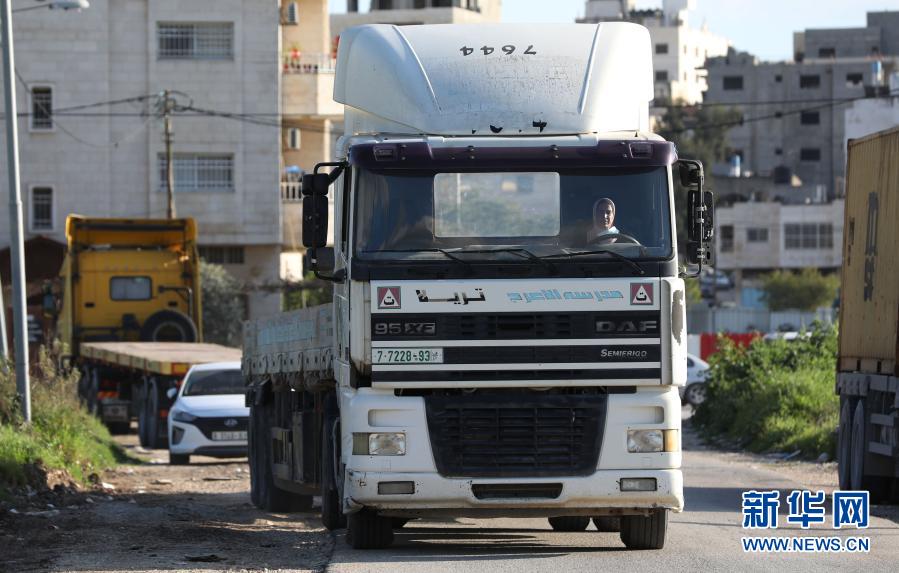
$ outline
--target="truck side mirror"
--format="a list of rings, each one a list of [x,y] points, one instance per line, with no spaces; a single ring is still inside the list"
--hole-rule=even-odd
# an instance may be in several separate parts
[[[686,259],[689,264],[708,264],[711,259],[712,250],[711,243],[714,233],[714,193],[704,190],[704,174],[701,162],[695,160],[681,159],[678,163],[681,184],[688,188],[687,215],[687,227],[688,243],[686,247]]]
[[[304,196],[327,195],[330,184],[330,176],[326,173],[315,173],[313,174],[305,174],[302,179],[301,189]]]
[[[317,248],[326,246],[328,235],[328,199],[326,195],[317,194],[303,196],[302,241],[304,246],[308,248]]]

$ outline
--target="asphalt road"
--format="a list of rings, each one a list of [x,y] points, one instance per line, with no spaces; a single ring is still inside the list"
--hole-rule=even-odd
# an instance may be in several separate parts
[[[792,536],[868,536],[871,544],[870,553],[808,554],[752,554],[743,552],[740,539],[748,533],[742,528],[741,493],[749,489],[801,489],[801,485],[787,477],[773,464],[762,464],[737,456],[724,456],[715,451],[689,449],[685,451],[684,466],[686,511],[671,516],[666,547],[659,551],[627,551],[616,533],[601,533],[592,529],[581,533],[556,533],[551,531],[545,519],[522,519],[423,521],[412,521],[397,535],[394,547],[383,551],[353,551],[339,534],[327,573],[418,573],[423,571],[534,572],[570,573],[580,571],[801,571],[899,571],[899,525],[894,521],[873,516],[867,530],[832,530],[829,509],[827,522],[804,532],[798,527],[782,527],[772,532],[754,532],[749,535]],[[785,519],[786,494],[782,493],[781,524]]]

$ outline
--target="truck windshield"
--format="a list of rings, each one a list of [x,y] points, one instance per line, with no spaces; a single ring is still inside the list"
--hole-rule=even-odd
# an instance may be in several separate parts
[[[581,259],[590,259],[588,251],[612,252],[630,258],[669,258],[672,250],[667,169],[663,167],[634,169],[561,170],[557,172],[448,173],[420,172],[386,173],[360,170],[357,182],[355,243],[357,256],[369,260],[398,260],[445,259],[448,252],[454,257],[464,253],[466,261],[491,260],[500,257],[526,262],[529,258],[520,256],[521,249],[538,257],[551,257],[578,254]]]
[[[245,390],[245,384],[240,370],[212,370],[204,371],[200,370],[191,374],[187,381],[182,396],[191,396],[220,395],[243,394]]]

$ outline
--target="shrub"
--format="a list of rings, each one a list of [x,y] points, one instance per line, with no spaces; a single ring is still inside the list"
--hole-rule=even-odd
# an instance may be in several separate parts
[[[806,457],[815,457],[824,451],[833,456],[835,450],[834,433],[838,420],[839,399],[834,392],[837,337],[835,327],[816,325],[808,335],[791,341],[782,340],[766,341],[758,338],[745,350],[726,339],[719,340],[719,352],[711,357],[706,401],[697,408],[692,422],[708,437],[723,437],[739,442],[741,446],[757,452],[776,450],[801,450]]]

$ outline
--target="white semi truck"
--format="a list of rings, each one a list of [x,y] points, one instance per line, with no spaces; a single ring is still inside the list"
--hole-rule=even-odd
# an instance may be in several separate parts
[[[318,165],[303,182],[303,240],[317,275],[334,283],[334,303],[247,323],[243,359],[251,417],[249,445],[253,503],[272,511],[310,509],[313,495],[321,495],[323,523],[331,529],[347,526],[349,543],[356,548],[387,547],[406,520],[431,516],[547,517],[553,529],[585,530],[591,517],[604,528],[617,522],[624,545],[637,550],[663,547],[669,512],[683,510],[679,389],[686,381],[685,294],[676,240],[673,192],[676,177],[689,189],[687,264],[702,266],[711,240],[712,193],[703,191],[702,165],[678,158],[674,145],[649,132],[648,104],[654,95],[649,33],[627,22],[596,25],[516,26],[512,25],[364,26],[345,31],[340,41],[334,99],[346,106],[345,134],[338,142],[335,161]]]

